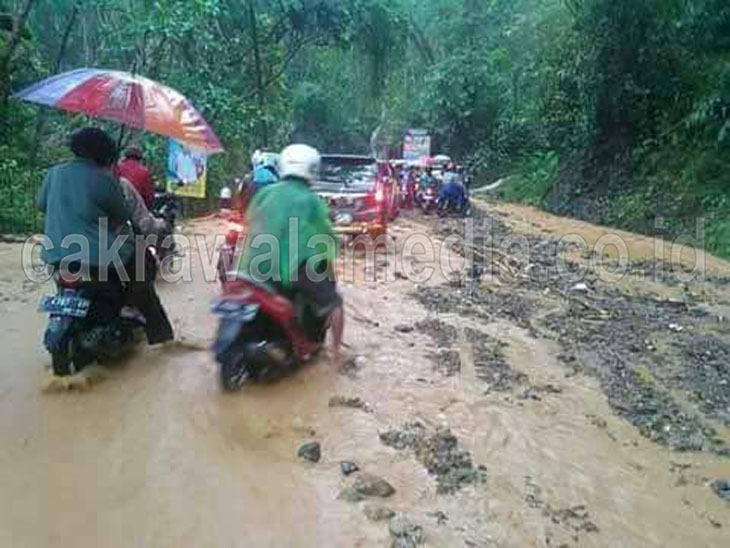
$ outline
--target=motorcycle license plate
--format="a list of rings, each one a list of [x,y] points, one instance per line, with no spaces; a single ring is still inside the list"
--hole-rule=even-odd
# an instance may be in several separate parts
[[[53,295],[55,296],[46,295],[41,300],[39,306],[39,311],[47,313],[56,316],[67,316],[79,318],[83,318],[87,316],[91,305],[91,301],[82,297],[74,295]]]
[[[257,304],[249,303],[244,303],[237,301],[218,300],[213,303],[212,308],[213,314],[229,319],[233,319],[248,322],[253,320],[256,316],[261,307]]]

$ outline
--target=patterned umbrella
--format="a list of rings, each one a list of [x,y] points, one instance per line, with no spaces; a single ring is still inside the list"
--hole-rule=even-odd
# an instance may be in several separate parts
[[[218,138],[205,120],[185,97],[173,89],[141,76],[119,71],[83,68],[51,77],[15,94],[14,98],[73,112],[83,113],[96,118],[112,121],[134,128],[174,138],[189,147],[201,150],[208,154],[220,153],[224,150]]]

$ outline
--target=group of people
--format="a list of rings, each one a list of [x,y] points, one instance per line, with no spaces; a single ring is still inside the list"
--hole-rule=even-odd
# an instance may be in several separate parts
[[[124,306],[134,307],[145,317],[147,341],[154,345],[174,340],[173,328],[155,290],[153,266],[147,254],[147,242],[162,241],[172,230],[167,221],[155,217],[149,212],[155,196],[155,186],[149,171],[144,165],[142,150],[135,146],[127,149],[122,160],[118,162],[118,148],[113,139],[103,130],[91,127],[75,132],[69,140],[74,159],[51,168],[47,174],[37,200],[38,207],[45,215],[45,233],[47,241],[42,253],[44,261],[55,268],[58,275],[67,280],[93,281],[95,298],[92,313],[101,320],[116,317]]]
[[[149,213],[155,194],[155,185],[148,169],[144,166],[142,149],[135,146],[128,148],[119,163],[117,146],[108,134],[97,128],[86,128],[75,133],[69,141],[74,160],[51,168],[37,200],[40,210],[45,213],[45,233],[50,243],[43,255],[46,262],[59,268],[61,276],[86,274],[108,295],[106,309],[96,313],[114,315],[125,305],[136,307],[145,317],[148,343],[156,344],[174,340],[173,328],[154,288],[154,276],[147,255],[148,243],[132,236],[165,238],[171,231],[169,223]],[[238,209],[243,212],[248,237],[238,265],[231,265],[242,275],[255,278],[265,270],[266,281],[333,328],[335,356],[339,354],[344,321],[342,299],[337,289],[334,272],[337,242],[327,207],[310,188],[320,172],[321,157],[317,150],[305,145],[291,145],[278,154],[258,152],[253,156],[251,174],[237,184]],[[412,207],[417,188],[437,187],[442,199],[461,201],[468,199],[469,179],[463,169],[450,163],[439,177],[432,168],[405,167],[400,175],[405,189],[406,204]],[[273,236],[279,242],[278,257],[268,246],[253,245],[258,235]],[[67,238],[81,235],[86,241],[81,250],[68,245]],[[296,218],[296,234],[292,234],[291,218]]]
[[[123,306],[135,307],[145,318],[148,343],[154,346],[174,339],[172,326],[154,288],[154,275],[147,257],[147,242],[133,235],[163,237],[171,231],[170,225],[149,213],[156,189],[153,180],[144,164],[141,148],[129,147],[119,163],[117,146],[108,134],[98,128],[87,128],[74,133],[69,143],[75,159],[50,169],[38,198],[38,207],[45,215],[45,233],[49,243],[43,250],[44,262],[55,267],[60,276],[94,282],[93,313],[101,320],[117,317]],[[343,327],[342,300],[337,290],[334,273],[336,240],[326,205],[309,189],[320,169],[321,157],[316,150],[305,145],[292,145],[277,155],[257,155],[245,194],[245,214],[249,243],[262,233],[278,238],[280,255],[261,268],[268,250],[265,246],[248,245],[243,251],[239,265],[233,265],[244,275],[255,277],[265,269],[269,279],[282,293],[306,306],[309,313],[327,321],[332,329],[335,355],[338,360]],[[322,245],[309,246],[312,236],[329,236]],[[291,217],[298,219],[295,242],[290,231]],[[69,246],[69,238],[82,237],[85,243]]]
[[[404,166],[400,172],[403,206],[410,209],[414,207],[416,200],[416,194],[419,189],[436,188],[438,192],[439,200],[443,202],[453,202],[459,209],[463,208],[468,199],[471,180],[466,170],[462,167],[450,162],[440,173],[432,167]]]

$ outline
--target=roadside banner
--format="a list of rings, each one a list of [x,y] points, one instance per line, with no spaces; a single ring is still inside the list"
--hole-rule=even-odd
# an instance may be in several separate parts
[[[418,161],[424,156],[429,157],[431,153],[431,137],[427,129],[411,129],[406,132],[404,139],[403,159],[407,161]]]
[[[169,192],[178,196],[196,198],[206,198],[207,167],[207,157],[204,152],[188,148],[176,140],[170,140],[169,152],[167,166],[167,186]]]

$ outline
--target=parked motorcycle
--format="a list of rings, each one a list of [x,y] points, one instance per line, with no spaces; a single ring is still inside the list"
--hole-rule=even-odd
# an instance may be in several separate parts
[[[247,382],[270,380],[284,375],[310,359],[321,347],[325,340],[327,328],[326,321],[317,319],[305,310],[302,325],[298,321],[297,308],[293,301],[269,284],[261,283],[245,277],[228,275],[223,282],[223,295],[213,302],[212,311],[221,318],[214,350],[220,369],[220,384],[225,391],[239,391]]]
[[[53,373],[59,376],[65,376],[77,373],[95,361],[119,358],[135,339],[137,331],[144,329],[145,319],[137,310],[124,307],[120,310],[119,303],[124,303],[123,287],[112,283],[95,281],[73,281],[65,279],[57,273],[55,278],[57,294],[43,296],[38,311],[49,314],[50,318],[44,337],[44,346],[51,355]],[[107,311],[115,311],[111,317]]]

